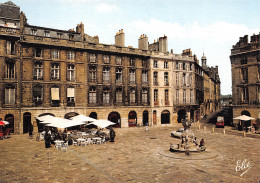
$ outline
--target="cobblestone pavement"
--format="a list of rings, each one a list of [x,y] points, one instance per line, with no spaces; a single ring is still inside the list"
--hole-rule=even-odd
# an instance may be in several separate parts
[[[252,138],[245,138],[238,136],[216,132],[198,130],[197,126],[192,128],[198,139],[204,138],[206,143],[207,151],[213,151],[218,154],[217,158],[200,160],[186,160],[184,155],[184,159],[178,159],[162,156],[158,152],[164,150],[168,150],[171,143],[179,143],[179,139],[170,137],[170,132],[178,128],[178,126],[173,127],[150,127],[148,132],[143,128],[131,128],[115,129],[116,133],[116,138],[114,143],[109,142],[99,145],[89,145],[85,147],[69,146],[68,152],[57,151],[54,147],[47,149],[44,148],[44,143],[29,139],[28,134],[18,135],[11,135],[11,138],[0,140],[0,182],[65,182],[99,182],[103,183],[118,182],[145,182],[149,183],[158,182],[166,183],[177,182],[246,182],[258,183],[260,179],[260,162],[259,158],[260,150],[260,140]],[[237,161],[246,161],[253,167],[236,170]]]

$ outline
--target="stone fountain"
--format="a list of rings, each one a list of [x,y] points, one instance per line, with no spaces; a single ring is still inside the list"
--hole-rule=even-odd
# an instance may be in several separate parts
[[[190,128],[192,121],[188,121],[187,118],[182,120],[182,124],[184,128],[184,130],[183,134],[181,138],[181,142],[178,144],[173,145],[172,143],[170,146],[170,151],[173,152],[186,153],[184,154],[189,155],[190,153],[201,152],[205,151],[206,149],[203,143],[203,146],[197,143],[197,141],[196,137],[195,137],[193,132]]]

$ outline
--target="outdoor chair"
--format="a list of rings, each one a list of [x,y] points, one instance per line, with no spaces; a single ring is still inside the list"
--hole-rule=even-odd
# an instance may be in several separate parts
[[[102,143],[102,139],[98,139],[97,141],[96,139],[96,144],[101,144]]]
[[[87,138],[86,144],[88,145],[93,144],[93,141],[89,138]]]
[[[73,139],[73,144],[74,146],[78,146],[78,142],[74,140]]]
[[[62,148],[62,144],[60,143],[55,143],[55,148],[58,150]]]
[[[101,141],[101,143],[106,143],[106,138],[104,136]]]
[[[68,145],[68,141],[62,145],[62,148],[61,146],[62,151],[67,151]]]
[[[0,132],[0,139],[4,139],[4,133],[2,132]]]
[[[81,142],[81,146],[86,146],[86,140],[82,140]]]

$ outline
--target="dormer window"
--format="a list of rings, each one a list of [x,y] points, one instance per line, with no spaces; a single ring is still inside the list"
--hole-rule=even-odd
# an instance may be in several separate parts
[[[61,39],[63,34],[61,33],[57,33],[57,37],[60,39]]]
[[[37,29],[31,29],[31,35],[37,35]]]
[[[69,40],[73,40],[74,36],[73,34],[69,34]]]
[[[50,37],[50,31],[44,31],[44,36],[46,37]]]

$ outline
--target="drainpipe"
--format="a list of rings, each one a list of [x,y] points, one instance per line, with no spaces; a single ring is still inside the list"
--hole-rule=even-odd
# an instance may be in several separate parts
[[[20,76],[18,80],[19,96],[20,99],[18,108],[19,108],[19,133],[23,133],[21,132],[22,126],[22,113],[21,115],[22,111],[21,113],[22,96],[22,78],[23,74],[22,67],[22,60],[23,62],[22,55],[22,47],[20,41],[18,41],[19,43],[20,48],[19,52],[20,62]]]

